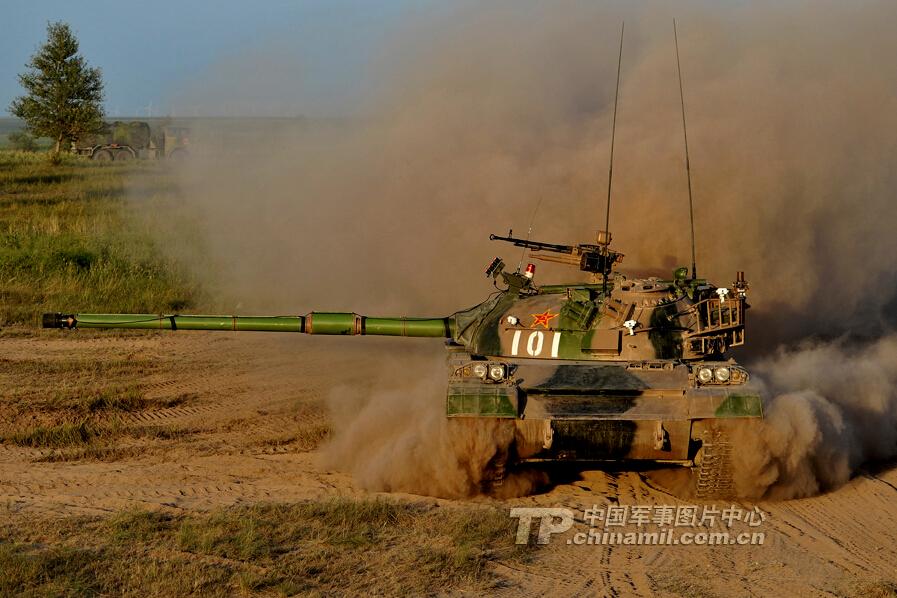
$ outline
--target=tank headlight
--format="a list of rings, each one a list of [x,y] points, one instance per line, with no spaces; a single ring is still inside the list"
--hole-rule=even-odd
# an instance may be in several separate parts
[[[713,377],[713,371],[708,367],[700,367],[697,372],[697,379],[702,383],[708,383],[712,381]]]
[[[492,364],[489,368],[488,372],[489,378],[498,381],[505,377],[505,366],[500,364]]]
[[[474,376],[481,378],[486,378],[488,369],[486,364],[479,363],[473,366],[472,371]]]
[[[714,370],[714,375],[717,382],[724,383],[728,382],[730,378],[730,371],[728,367],[719,367]]]

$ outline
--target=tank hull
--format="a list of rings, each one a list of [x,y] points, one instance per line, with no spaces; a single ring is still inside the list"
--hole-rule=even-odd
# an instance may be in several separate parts
[[[472,379],[464,374],[465,369],[478,361],[464,363],[456,357],[450,368],[446,412],[449,418],[500,418],[515,426],[514,461],[601,461],[642,460],[690,465],[695,463],[705,434],[717,420],[762,418],[762,406],[759,393],[743,385],[699,385],[695,381],[689,364],[670,362],[624,362],[609,364],[582,362],[551,364],[535,360],[503,361],[510,372],[505,380]],[[485,360],[490,365],[498,361]]]

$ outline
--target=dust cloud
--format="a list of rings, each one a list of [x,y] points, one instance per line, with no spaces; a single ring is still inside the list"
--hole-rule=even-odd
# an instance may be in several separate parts
[[[358,386],[338,386],[330,395],[329,406],[334,424],[334,439],[322,453],[323,466],[349,470],[359,485],[372,490],[413,493],[452,498],[470,497],[489,489],[507,497],[527,494],[544,481],[537,472],[512,471],[498,488],[487,487],[483,476],[496,454],[508,449],[514,438],[514,424],[505,420],[447,420],[445,416],[445,377],[432,374],[445,371],[444,355],[421,355],[402,352],[383,361],[382,373],[372,378],[361,392]]]
[[[893,458],[897,451],[897,336],[892,334],[868,343],[852,343],[845,340],[827,343],[805,343],[791,349],[781,349],[753,366],[767,386],[766,419],[761,426],[734,427],[733,444],[752,448],[735,451],[734,469],[736,486],[742,497],[781,499],[808,496],[840,486],[865,462]]]
[[[640,3],[639,8],[583,2],[462,4],[430,15],[414,14],[392,31],[366,64],[365,80],[377,83],[357,98],[359,118],[298,119],[198,125],[199,144],[182,180],[186,209],[197,215],[215,265],[200,272],[235,311],[301,313],[316,309],[382,315],[445,315],[480,301],[492,290],[481,271],[497,252],[515,267],[519,253],[487,240],[490,232],[524,234],[536,204],[533,239],[555,242],[588,242],[602,225],[617,43],[621,19],[627,23],[618,124],[611,227],[616,248],[625,253],[624,272],[666,275],[689,260],[687,197],[671,20],[678,17],[694,186],[698,273],[722,285],[743,269],[752,285],[748,348],[737,357],[751,365],[768,388],[767,421],[756,434],[764,446],[738,465],[753,481],[745,493],[789,498],[836,486],[867,459],[894,457],[893,346],[890,330],[897,303],[897,205],[893,191],[897,186],[897,71],[888,60],[897,50],[893,29],[897,8],[883,1],[851,5],[795,2],[723,5],[716,3]],[[329,450],[368,487],[464,495],[477,478],[465,472],[478,464],[433,447],[474,444],[486,461],[495,450],[480,435],[456,438],[436,409],[444,392],[441,366],[426,364],[439,383],[411,381],[390,391],[341,389],[333,401],[356,403]],[[576,273],[539,264],[539,282],[577,279]],[[264,65],[253,65],[251,76],[234,67],[226,76],[263,87]],[[433,487],[421,490],[415,479],[432,479]]]

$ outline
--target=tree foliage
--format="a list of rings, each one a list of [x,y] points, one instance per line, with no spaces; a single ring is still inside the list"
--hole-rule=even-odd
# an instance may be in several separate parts
[[[66,144],[82,135],[98,132],[103,127],[103,85],[100,69],[89,67],[85,59],[78,54],[79,43],[66,23],[48,23],[47,40],[26,66],[29,70],[19,76],[19,81],[27,93],[13,100],[9,112],[25,121],[27,130],[35,137],[49,137],[55,141],[55,155]]]
[[[32,152],[37,150],[38,147],[35,138],[26,132],[22,131],[16,131],[8,134],[8,141],[11,147],[15,150]]]

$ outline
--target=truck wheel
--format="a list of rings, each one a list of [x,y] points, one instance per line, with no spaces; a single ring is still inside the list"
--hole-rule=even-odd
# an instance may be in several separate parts
[[[107,150],[97,150],[92,155],[92,159],[96,161],[105,162],[110,162],[113,160],[113,156],[111,152]]]
[[[114,160],[123,162],[131,160],[133,158],[133,154],[128,150],[124,149],[120,149],[115,152]]]
[[[189,153],[186,149],[175,149],[168,155],[169,159],[173,161],[178,162],[182,161],[188,157]]]

